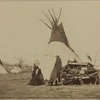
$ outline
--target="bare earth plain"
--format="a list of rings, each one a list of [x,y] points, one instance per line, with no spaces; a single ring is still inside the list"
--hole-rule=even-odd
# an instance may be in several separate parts
[[[37,86],[33,86],[27,85],[27,84],[31,78],[31,72],[26,72],[24,73],[16,74],[12,74],[0,75],[0,99],[100,99],[100,85],[91,85],[93,84],[87,85],[70,86],[66,85],[68,86],[49,86],[45,85]]]

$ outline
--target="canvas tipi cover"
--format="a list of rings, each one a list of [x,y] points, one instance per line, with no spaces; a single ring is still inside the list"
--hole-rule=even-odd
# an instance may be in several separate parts
[[[81,60],[79,57],[72,48],[69,43],[68,38],[67,38],[64,30],[63,25],[61,22],[59,25],[59,20],[61,13],[62,9],[60,9],[60,13],[58,17],[59,18],[57,18],[53,9],[52,8],[53,14],[53,16],[49,9],[48,8],[48,11],[51,17],[51,20],[43,11],[43,13],[50,22],[51,24],[51,26],[50,26],[42,20],[40,19],[45,25],[51,29],[51,36],[49,42],[50,43],[56,41],[57,42],[61,42],[65,44],[68,48],[68,50],[69,48],[71,52],[72,51],[75,56],[80,60]]]
[[[59,25],[59,20],[61,13],[62,9],[60,9],[60,13],[57,19],[57,17],[56,17],[53,9],[52,8],[53,14],[53,16],[51,13],[49,9],[48,10],[48,11],[51,17],[51,19],[49,18],[48,17],[43,11],[43,13],[51,23],[51,26],[50,26],[44,22],[44,21],[40,19],[45,25],[51,29],[51,36],[49,42],[50,48],[52,52],[52,55],[53,57],[57,55],[59,55],[61,57],[62,63],[63,65],[67,64],[68,59],[69,60],[72,60],[77,59],[78,61],[82,61],[81,60],[79,57],[71,47],[67,38],[64,30],[63,25],[61,22]],[[54,65],[50,67],[53,67],[53,69],[52,70],[51,72],[54,73],[52,71],[53,71],[56,72],[55,70],[57,69],[54,70],[54,66]],[[51,56],[51,55],[48,54],[48,57]],[[49,68],[48,69],[49,71]]]

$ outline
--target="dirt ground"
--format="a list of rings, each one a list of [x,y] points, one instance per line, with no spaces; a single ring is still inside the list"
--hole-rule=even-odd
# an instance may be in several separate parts
[[[45,85],[37,86],[31,86],[26,84],[29,82],[29,81],[31,77],[31,72],[29,73],[12,74],[2,75],[0,75],[0,99],[41,99],[39,98],[44,99],[100,99],[100,85],[85,85],[79,86],[81,85],[77,86],[49,86]]]

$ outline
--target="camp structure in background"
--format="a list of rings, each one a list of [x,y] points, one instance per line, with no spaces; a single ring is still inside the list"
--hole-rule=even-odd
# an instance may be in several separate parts
[[[10,73],[18,73],[22,72],[22,69],[20,67],[16,66],[15,66],[11,69]]]
[[[0,63],[0,74],[7,74],[8,73]]]
[[[48,73],[46,72],[51,72],[49,73],[50,75],[54,67],[54,64],[56,63],[53,63],[49,65],[50,64],[46,62],[53,62],[55,61],[54,59],[56,55],[59,55],[62,61],[62,65],[66,65],[68,60],[72,60],[76,59],[77,61],[81,62],[81,59],[80,58],[72,48],[70,45],[70,44],[67,37],[66,36],[63,26],[62,21],[60,24],[59,21],[61,15],[62,9],[61,7],[58,17],[56,17],[56,15],[53,9],[52,10],[52,14],[51,12],[48,8],[48,12],[50,16],[50,18],[42,11],[43,13],[50,23],[50,25],[49,25],[41,19],[39,20],[42,21],[51,31],[51,35],[50,39],[48,43],[48,50],[44,53],[46,53],[45,56],[46,54],[45,58],[47,60],[46,57],[47,59],[48,57],[48,61],[47,61],[46,60],[44,65],[46,65],[45,67],[45,71],[47,75]],[[53,59],[51,61],[49,59]]]

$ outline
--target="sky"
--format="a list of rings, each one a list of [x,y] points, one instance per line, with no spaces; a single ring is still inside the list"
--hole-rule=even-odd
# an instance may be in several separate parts
[[[46,52],[47,49],[51,55],[50,49],[49,49],[51,45],[53,50],[54,51],[62,53],[66,52],[65,45],[62,43],[58,43],[58,44],[52,43],[49,46],[48,43],[50,38],[51,32],[51,30],[42,23],[39,19],[40,18],[44,20],[45,22],[49,24],[49,22],[44,15],[43,16],[42,9],[49,17],[48,9],[54,9],[57,16],[59,15],[59,9],[62,8],[62,12],[59,23],[60,22],[62,22],[68,39],[72,48],[73,48],[83,61],[86,61],[86,54],[88,54],[94,59],[96,58],[98,65],[100,61],[100,52],[99,54],[100,46],[100,1],[47,1],[43,0],[45,1],[0,1],[0,58],[4,61],[11,63],[16,62],[19,57],[23,58],[26,61],[31,61],[31,64],[33,60]],[[59,44],[60,45],[60,47],[56,48]],[[65,55],[63,54],[63,56],[67,56]]]

